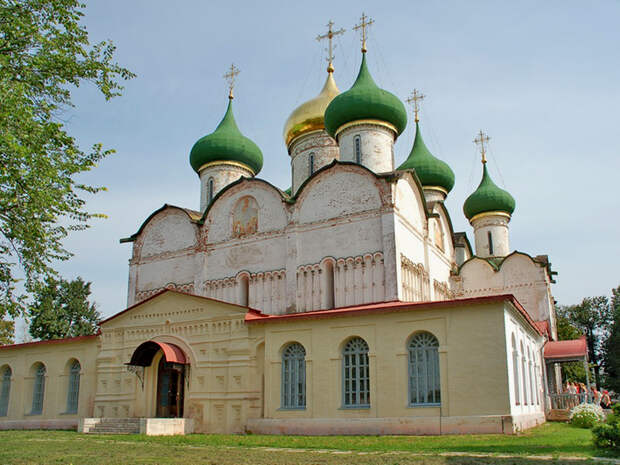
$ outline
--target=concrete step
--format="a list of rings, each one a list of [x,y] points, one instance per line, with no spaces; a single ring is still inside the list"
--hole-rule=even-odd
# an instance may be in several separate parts
[[[136,418],[92,418],[90,419],[85,419],[82,432],[93,434],[140,434],[140,419]]]

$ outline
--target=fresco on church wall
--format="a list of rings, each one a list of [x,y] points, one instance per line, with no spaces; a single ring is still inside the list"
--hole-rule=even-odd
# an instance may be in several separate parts
[[[233,219],[232,229],[233,237],[242,237],[256,232],[258,227],[258,205],[255,199],[250,196],[244,196],[238,200],[233,209],[232,215]]]

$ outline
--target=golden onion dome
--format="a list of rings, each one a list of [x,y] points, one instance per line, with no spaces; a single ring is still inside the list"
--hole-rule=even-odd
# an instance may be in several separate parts
[[[333,77],[333,72],[329,71],[328,76],[322,90],[318,96],[298,106],[291,114],[285,123],[283,136],[287,147],[296,138],[304,134],[314,131],[324,129],[324,113],[328,105],[340,92]]]

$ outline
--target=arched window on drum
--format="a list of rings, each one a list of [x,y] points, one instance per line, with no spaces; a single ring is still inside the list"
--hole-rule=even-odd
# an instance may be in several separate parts
[[[306,405],[306,367],[305,360],[306,352],[303,346],[298,343],[291,343],[283,350],[282,357],[281,409],[305,409]]]
[[[409,402],[410,406],[440,406],[441,398],[439,360],[438,352],[439,344],[435,336],[427,332],[421,332],[414,335],[411,340],[408,347],[409,357]]]

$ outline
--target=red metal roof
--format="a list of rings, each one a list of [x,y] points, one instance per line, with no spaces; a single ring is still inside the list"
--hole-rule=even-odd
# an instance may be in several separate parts
[[[268,315],[254,309],[250,309],[245,317],[246,323],[262,323],[276,321],[288,321],[296,319],[312,319],[342,316],[347,316],[353,314],[365,314],[379,312],[390,312],[406,310],[429,309],[434,309],[447,307],[464,306],[480,303],[486,303],[506,301],[510,302],[527,321],[534,330],[541,335],[545,335],[544,334],[527,312],[512,294],[497,295],[429,302],[409,302],[395,301],[336,308],[334,309],[276,315]]]
[[[82,340],[95,339],[99,333],[92,335],[79,336],[68,338],[57,339],[38,341],[24,343],[5,345],[0,345],[0,350],[7,349],[11,349],[39,345],[53,344],[68,343],[77,342]]]
[[[544,347],[544,358],[552,360],[581,360],[587,357],[587,345],[585,335],[580,338],[575,340],[553,341],[547,342]]]
[[[551,333],[548,321],[544,320],[542,321],[536,321],[534,322],[541,332],[549,338],[551,338]]]
[[[165,360],[171,363],[188,364],[187,358],[183,350],[174,344],[154,341],[146,341],[136,348],[128,365],[147,366],[151,364],[153,357],[159,350],[162,350]]]

